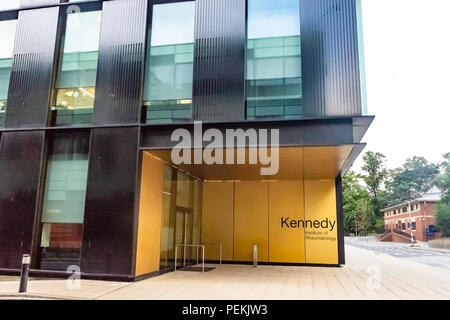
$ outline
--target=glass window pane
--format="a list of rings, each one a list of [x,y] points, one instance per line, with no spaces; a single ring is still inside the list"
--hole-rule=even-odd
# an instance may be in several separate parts
[[[47,167],[47,174],[41,221],[42,225],[41,244],[41,257],[40,261],[42,269],[64,270],[70,265],[78,265],[82,241],[82,230],[84,214],[88,166],[89,134],[74,134],[72,135],[58,135],[54,137],[50,146]]]
[[[87,124],[91,123],[95,94],[95,90],[97,70],[99,41],[101,20],[101,11],[92,11],[69,14],[67,16],[66,28],[62,43],[61,58],[55,91],[55,102],[52,108],[56,114],[53,125],[58,126]]]
[[[3,127],[6,109],[6,105],[8,92],[11,73],[12,66],[14,45],[16,29],[17,25],[17,20],[7,20],[3,21],[0,21],[0,38],[2,42],[0,46],[0,127]]]
[[[248,0],[248,29],[246,79],[247,85],[247,118],[251,119],[267,117],[272,118],[290,118],[301,117],[303,112],[302,103],[301,74],[300,20],[299,0]]]
[[[147,108],[146,122],[171,122],[175,120],[189,120],[192,116],[192,92],[194,48],[195,4],[194,0],[180,3],[153,5],[153,11],[150,44],[148,49],[144,95],[144,103]]]

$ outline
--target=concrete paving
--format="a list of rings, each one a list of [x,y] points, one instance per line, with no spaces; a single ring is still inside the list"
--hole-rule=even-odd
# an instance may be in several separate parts
[[[203,299],[285,299],[293,300],[322,299],[450,299],[450,273],[448,269],[420,263],[409,259],[404,259],[351,245],[346,245],[346,265],[340,268],[318,267],[260,266],[256,268],[242,265],[222,265],[207,273],[177,271],[134,283],[129,283],[81,280],[79,289],[73,287],[74,283],[69,283],[72,287],[68,286],[67,280],[50,280],[30,281],[27,295],[17,295],[18,280],[0,281],[0,298],[48,298],[71,299],[184,299],[190,300]]]
[[[442,268],[450,270],[450,250],[443,249],[429,248],[427,243],[416,243],[412,248],[410,244],[393,242],[379,242],[371,237],[363,237],[361,238],[346,238],[345,241],[347,246],[354,246],[375,252],[381,254],[387,255],[428,265]]]

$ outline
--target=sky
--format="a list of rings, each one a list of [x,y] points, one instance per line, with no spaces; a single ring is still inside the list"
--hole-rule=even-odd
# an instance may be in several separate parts
[[[158,46],[179,44],[190,43],[194,43],[195,13],[195,1],[189,1],[189,2],[166,4],[155,5],[153,11],[152,23],[151,46]]]
[[[9,59],[13,57],[14,42],[17,23],[17,20],[6,20],[4,21],[0,21],[0,38],[2,42],[0,46],[0,59]]]
[[[363,140],[368,144],[364,152],[369,151],[381,152],[386,156],[388,169],[400,166],[406,159],[415,155],[424,157],[432,162],[442,161],[442,154],[450,151],[450,17],[450,0],[362,0],[368,106],[368,114],[377,116]],[[362,161],[362,154],[352,168],[359,171]]]

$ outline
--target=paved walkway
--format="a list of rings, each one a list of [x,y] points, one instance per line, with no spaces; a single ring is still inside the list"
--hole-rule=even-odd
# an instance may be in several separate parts
[[[351,246],[346,246],[347,264],[340,268],[309,267],[260,266],[255,269],[250,266],[236,265],[224,265],[204,274],[193,272],[182,272],[171,273],[134,283],[125,283],[85,280],[81,280],[81,290],[69,290],[65,280],[48,280],[30,281],[27,295],[19,297],[40,298],[83,299],[239,299],[450,299],[450,274],[448,270],[401,259]],[[18,280],[0,281],[0,298],[17,297]]]
[[[398,258],[445,269],[450,272],[450,250],[442,249],[429,248],[427,243],[419,243],[414,245],[413,247],[409,244],[394,242],[379,242],[373,239],[367,238],[345,238],[345,242],[347,246],[354,246],[380,254],[384,254]]]

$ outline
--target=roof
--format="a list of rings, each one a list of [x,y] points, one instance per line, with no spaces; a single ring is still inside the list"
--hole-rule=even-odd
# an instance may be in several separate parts
[[[436,202],[441,200],[443,194],[442,190],[435,186],[433,186],[433,187],[420,197],[414,199],[409,201],[409,202],[413,203],[422,202],[428,201],[426,202]],[[408,205],[408,201],[404,201],[404,202],[382,209],[381,210],[381,211],[385,211],[399,207],[403,206]]]

